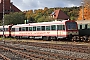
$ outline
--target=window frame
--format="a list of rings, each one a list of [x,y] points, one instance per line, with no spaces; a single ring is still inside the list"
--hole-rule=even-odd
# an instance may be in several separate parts
[[[56,25],[51,25],[51,30],[56,30]]]
[[[51,30],[51,26],[46,26],[46,31],[50,31]],[[48,30],[48,28],[49,28],[49,29]]]
[[[33,30],[32,31],[37,31],[36,28],[37,30],[36,26],[33,26]],[[36,30],[34,30],[34,29],[35,29]]]
[[[39,31],[41,31],[41,26],[37,26],[36,30]]]
[[[27,28],[30,30],[28,31],[33,31],[33,27],[31,27]],[[31,30],[29,29],[31,28]]]
[[[41,26],[41,31],[46,31],[46,26]]]

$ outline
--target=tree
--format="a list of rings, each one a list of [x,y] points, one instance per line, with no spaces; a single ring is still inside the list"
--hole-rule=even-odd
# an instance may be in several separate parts
[[[71,16],[70,19],[71,20],[76,20],[75,17]]]
[[[28,13],[27,11],[25,16],[29,21],[30,17],[32,17],[33,11],[33,10],[29,10]]]
[[[25,17],[25,15],[21,12],[16,12],[14,13],[6,14],[5,17],[5,24],[9,25],[10,24],[20,24],[24,23]]]
[[[48,17],[44,16],[43,16],[39,18],[38,18],[37,22],[46,22],[50,21],[49,17],[47,16]]]
[[[83,0],[84,4],[82,7],[85,6],[84,7],[83,9],[81,8],[79,12],[79,15],[78,20],[83,20],[81,19],[90,20],[90,0]],[[82,16],[82,14],[83,14],[83,15]]]
[[[49,8],[45,7],[42,13],[43,13],[44,16],[47,16],[48,14],[48,9]]]

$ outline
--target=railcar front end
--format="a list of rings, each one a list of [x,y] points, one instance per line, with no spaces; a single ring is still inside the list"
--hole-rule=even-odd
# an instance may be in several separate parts
[[[78,34],[79,36],[78,27],[78,26],[76,22],[74,21],[68,21],[64,24],[66,25],[66,30],[67,38],[74,40],[79,40]]]

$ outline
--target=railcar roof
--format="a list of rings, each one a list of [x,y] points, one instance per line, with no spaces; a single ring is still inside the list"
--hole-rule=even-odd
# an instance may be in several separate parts
[[[11,25],[5,25],[4,27],[7,28]],[[2,27],[4,26],[0,26],[0,28],[4,28]]]
[[[42,25],[46,25],[57,24],[61,24],[59,23],[64,24],[65,24],[66,21],[69,21],[67,20],[63,20],[61,21],[57,21],[47,22],[43,22],[35,23],[23,24],[19,24],[12,26],[14,27],[27,26],[35,26]]]
[[[58,23],[63,23],[67,21],[68,20],[64,20],[62,21],[57,21],[45,22],[33,23],[28,23],[31,24],[48,24],[51,23],[49,24]]]

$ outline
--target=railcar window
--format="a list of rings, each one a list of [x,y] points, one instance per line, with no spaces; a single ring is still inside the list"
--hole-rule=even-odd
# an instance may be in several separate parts
[[[77,23],[75,22],[66,22],[67,30],[77,30]]]
[[[3,31],[3,28],[0,28],[0,31]]]
[[[61,30],[61,25],[57,25],[57,30]]]
[[[39,26],[37,26],[37,31],[40,31],[41,29],[41,27]]]
[[[85,29],[85,24],[82,24],[82,29]]]
[[[80,24],[78,24],[78,29],[80,29]]]
[[[26,31],[26,27],[22,27],[22,31]]]
[[[51,25],[51,30],[56,30],[56,25]]]
[[[45,31],[45,26],[41,26],[41,30],[44,31]]]
[[[0,31],[3,31],[3,28],[0,28]],[[5,32],[5,27],[4,30]]]
[[[90,24],[88,24],[88,29],[90,29]]]
[[[34,31],[36,31],[36,27],[34,25],[33,30]]]
[[[57,30],[65,30],[65,26],[63,25],[57,25]]]
[[[50,26],[46,26],[46,30],[49,31],[50,30]]]
[[[8,31],[8,28],[5,28],[5,31]]]
[[[15,31],[19,31],[19,28],[15,28]]]
[[[15,31],[15,28],[12,28],[12,31]],[[19,30],[20,31],[21,31],[20,27]]]
[[[29,27],[29,31],[32,31],[32,27]]]
[[[4,30],[5,32],[5,27]]]

